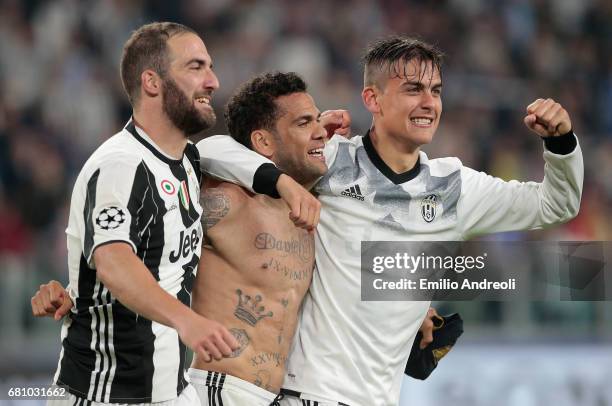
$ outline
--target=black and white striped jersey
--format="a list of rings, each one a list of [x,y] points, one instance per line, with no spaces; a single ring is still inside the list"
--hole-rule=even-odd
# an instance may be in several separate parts
[[[175,160],[163,153],[144,132],[130,121],[126,127],[99,147],[85,164],[76,181],[73,191],[67,232],[69,272],[69,290],[75,305],[62,326],[62,351],[54,380],[57,384],[66,385],[70,393],[92,401],[110,403],[142,403],[166,401],[176,398],[187,384],[185,377],[185,348],[174,329],[149,320],[131,311],[118,301],[98,279],[93,258],[94,249],[104,244],[122,242],[129,244],[164,290],[189,306],[193,282],[200,254],[202,235],[201,223],[199,154],[193,144],[189,143],[181,160]]]

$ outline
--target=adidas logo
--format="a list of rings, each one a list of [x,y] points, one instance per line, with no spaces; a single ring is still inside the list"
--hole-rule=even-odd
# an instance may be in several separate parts
[[[358,184],[355,185],[350,187],[341,192],[342,197],[343,196],[349,197],[362,201],[364,201],[364,197],[361,192],[360,188]]]

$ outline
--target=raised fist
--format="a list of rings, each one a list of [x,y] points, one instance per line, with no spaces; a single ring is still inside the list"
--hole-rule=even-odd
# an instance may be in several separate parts
[[[570,132],[572,128],[570,118],[568,112],[558,103],[551,99],[538,99],[528,106],[526,110],[527,114],[524,119],[525,124],[528,128],[542,137],[559,136]]]

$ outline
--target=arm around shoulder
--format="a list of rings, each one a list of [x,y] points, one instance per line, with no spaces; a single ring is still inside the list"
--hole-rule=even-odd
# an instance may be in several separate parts
[[[276,197],[276,181],[282,172],[270,160],[239,143],[230,136],[226,135],[215,135],[204,139],[196,144],[200,155],[202,170],[213,177],[245,187],[251,192],[267,194]]]

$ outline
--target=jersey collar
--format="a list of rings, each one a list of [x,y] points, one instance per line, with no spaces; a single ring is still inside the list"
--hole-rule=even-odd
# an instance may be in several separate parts
[[[419,175],[421,166],[421,158],[420,153],[413,168],[405,172],[399,174],[393,171],[382,159],[374,147],[370,138],[370,131],[369,129],[365,136],[363,136],[362,140],[364,148],[370,160],[377,169],[394,184],[401,184],[409,181],[415,178]]]
[[[164,162],[168,164],[181,164],[183,159],[174,159],[163,152],[159,148],[149,136],[140,128],[136,126],[134,120],[130,118],[130,121],[126,124],[125,129],[129,132],[143,145],[148,149],[159,159]]]

